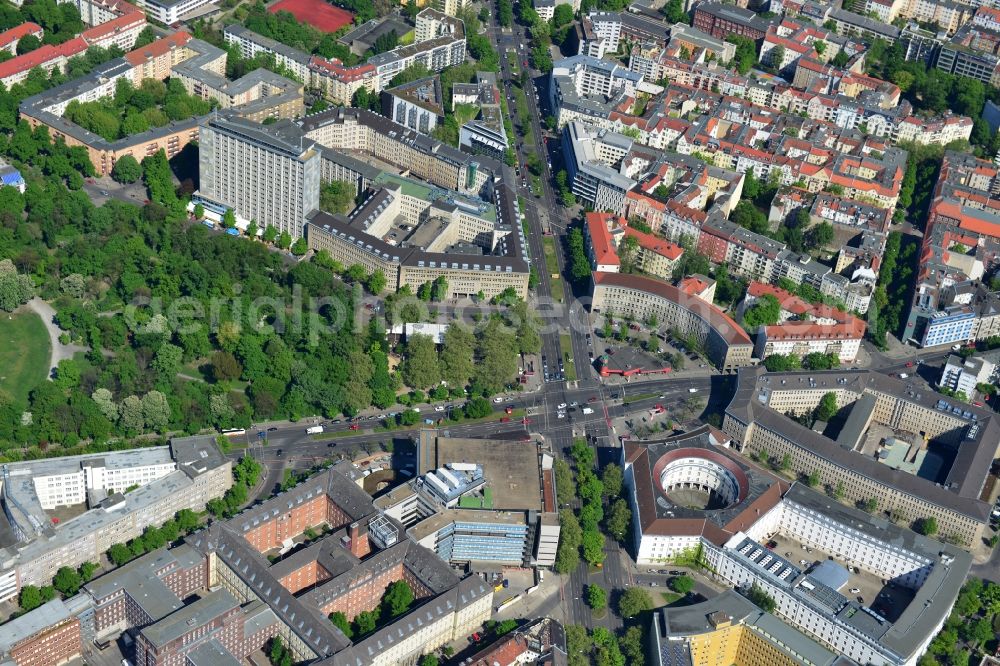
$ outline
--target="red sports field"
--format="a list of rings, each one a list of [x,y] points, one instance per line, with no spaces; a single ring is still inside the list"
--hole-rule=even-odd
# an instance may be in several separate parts
[[[354,14],[346,10],[334,6],[323,0],[282,0],[269,8],[270,12],[286,11],[294,15],[298,21],[309,24],[325,32],[334,32],[343,27],[352,23]]]

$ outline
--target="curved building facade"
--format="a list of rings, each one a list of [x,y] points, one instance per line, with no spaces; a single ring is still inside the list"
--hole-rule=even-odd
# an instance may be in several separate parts
[[[637,322],[655,318],[661,329],[674,329],[684,336],[693,336],[703,348],[708,358],[721,370],[730,371],[752,364],[753,343],[749,336],[736,322],[717,307],[670,284],[645,276],[595,271],[591,310],[595,313],[612,313],[617,316],[632,316]]]

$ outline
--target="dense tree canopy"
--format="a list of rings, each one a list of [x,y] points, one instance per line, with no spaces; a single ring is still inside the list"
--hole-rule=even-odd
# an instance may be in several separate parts
[[[125,77],[116,82],[116,92],[110,105],[107,100],[88,102],[71,101],[67,106],[63,117],[100,136],[109,141],[144,132],[152,128],[165,126],[172,121],[178,121],[206,114],[214,107],[214,101],[208,101],[187,93],[179,79],[169,79],[167,83],[154,79],[144,79],[137,90]]]

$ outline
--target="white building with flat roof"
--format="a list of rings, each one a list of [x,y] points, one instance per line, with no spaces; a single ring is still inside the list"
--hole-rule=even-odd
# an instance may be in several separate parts
[[[942,371],[940,382],[940,386],[956,392],[963,392],[967,398],[971,398],[975,392],[977,384],[991,383],[996,368],[995,364],[984,358],[972,356],[964,359],[957,355],[950,355]]]

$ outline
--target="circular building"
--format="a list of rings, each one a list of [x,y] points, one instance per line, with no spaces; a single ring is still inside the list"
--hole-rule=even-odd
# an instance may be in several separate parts
[[[658,441],[624,441],[623,446],[623,466],[635,520],[636,559],[639,564],[654,564],[675,557],[684,550],[697,548],[703,538],[721,546],[736,532],[746,531],[780,501],[790,484],[765,471],[747,466],[727,449],[728,436],[709,425],[690,432]]]

